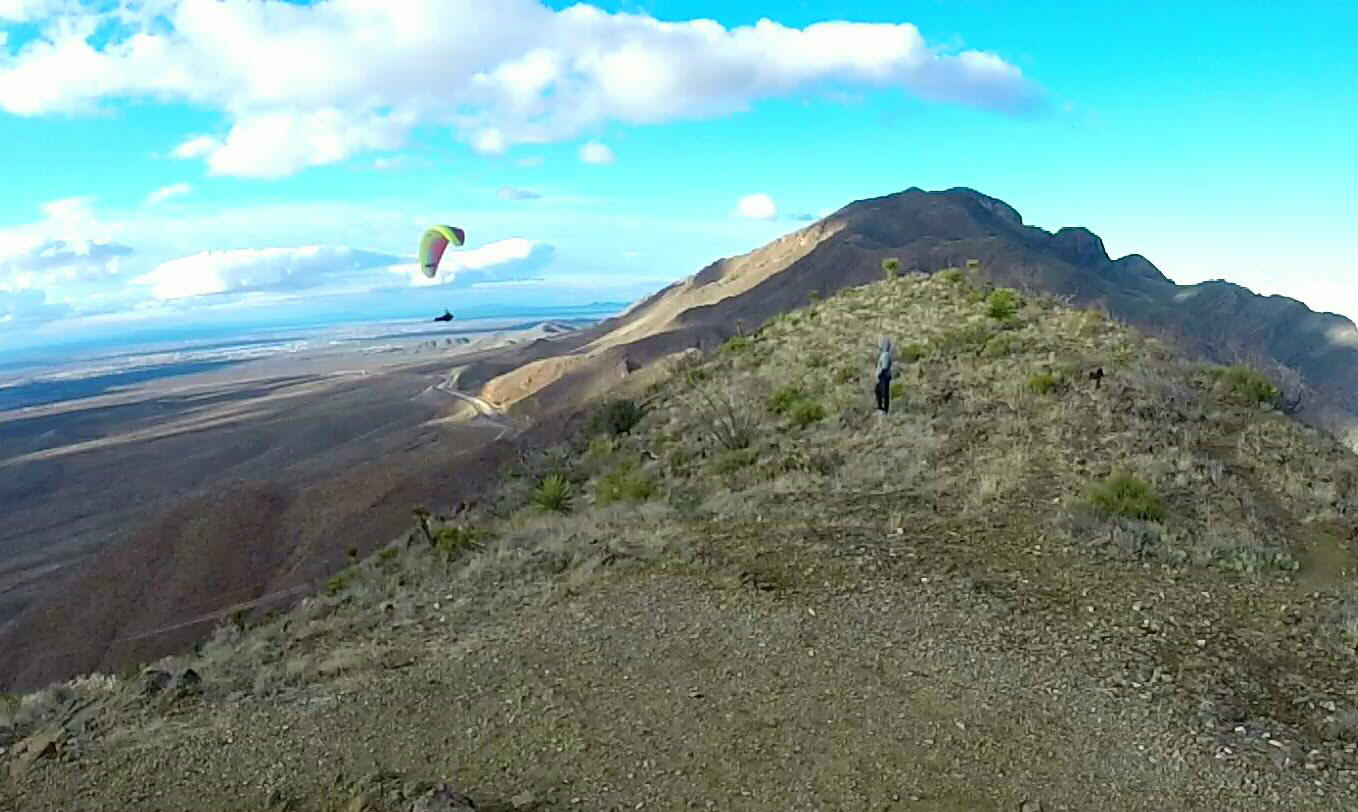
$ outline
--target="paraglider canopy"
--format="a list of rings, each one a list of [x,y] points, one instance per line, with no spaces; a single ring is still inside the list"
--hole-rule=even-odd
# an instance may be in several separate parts
[[[420,242],[419,255],[422,271],[427,278],[434,278],[437,273],[437,268],[445,250],[450,244],[456,247],[463,246],[465,239],[465,232],[459,228],[447,225],[438,225],[430,228],[425,232]]]

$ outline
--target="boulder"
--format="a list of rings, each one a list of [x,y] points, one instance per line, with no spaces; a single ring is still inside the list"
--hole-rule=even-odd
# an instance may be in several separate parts
[[[469,797],[453,790],[446,785],[440,784],[430,789],[413,803],[410,812],[464,812],[468,810],[475,811],[477,807],[473,800]]]
[[[15,746],[10,767],[11,775],[16,780],[42,759],[57,756],[66,731],[60,725],[53,725],[42,729],[23,740]]]

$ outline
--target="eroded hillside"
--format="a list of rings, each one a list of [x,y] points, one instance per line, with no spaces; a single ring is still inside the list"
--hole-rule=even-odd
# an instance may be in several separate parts
[[[880,281],[785,315],[708,356],[673,355],[638,411],[625,402],[601,405],[576,440],[511,468],[495,500],[413,530],[406,539],[349,568],[293,612],[261,622],[228,624],[196,654],[159,663],[151,673],[91,678],[14,701],[0,728],[11,766],[0,801],[87,809],[458,809],[429,781],[446,781],[487,809],[1332,809],[1358,804],[1358,610],[1352,572],[1358,533],[1358,456],[1277,411],[1270,383],[1250,371],[1181,361],[1163,345],[1101,315],[974,285],[961,271]],[[897,341],[893,412],[876,415],[869,390],[879,336]]]

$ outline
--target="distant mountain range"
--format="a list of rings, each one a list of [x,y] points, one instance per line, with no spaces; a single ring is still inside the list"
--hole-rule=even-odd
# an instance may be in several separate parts
[[[882,259],[899,258],[903,272],[931,272],[978,262],[978,275],[995,284],[1067,297],[1075,305],[1103,308],[1114,316],[1176,343],[1184,352],[1226,364],[1245,360],[1266,370],[1302,400],[1299,415],[1358,442],[1358,327],[1340,315],[1314,312],[1299,301],[1282,296],[1262,296],[1225,280],[1178,286],[1142,255],[1109,258],[1101,239],[1085,227],[1065,227],[1054,233],[1026,224],[1009,204],[963,187],[933,193],[913,188],[896,194],[854,202],[827,217],[748,254],[716,262],[567,342],[526,348],[514,356],[486,363],[462,381],[480,380],[489,399],[508,405],[530,398],[541,404],[561,400],[556,396],[597,391],[619,370],[638,368],[677,350],[710,345],[807,302],[814,296],[880,279]]]

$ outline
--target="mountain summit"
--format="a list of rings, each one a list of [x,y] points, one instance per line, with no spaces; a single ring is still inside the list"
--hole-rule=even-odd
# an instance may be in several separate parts
[[[535,396],[539,406],[601,390],[616,369],[639,367],[682,348],[709,346],[823,295],[880,279],[882,260],[896,257],[904,274],[975,265],[981,282],[1062,296],[1077,306],[1094,307],[1177,344],[1182,351],[1224,363],[1247,361],[1277,377],[1298,398],[1300,414],[1358,445],[1358,328],[1346,317],[1313,311],[1293,298],[1260,295],[1224,280],[1178,286],[1141,254],[1110,258],[1100,237],[1085,227],[1066,227],[1053,233],[1027,224],[1013,206],[965,187],[933,192],[912,188],[898,193],[854,202],[825,218],[746,255],[720,260],[565,344],[539,347],[471,369],[463,382],[483,382],[487,398],[506,406]]]

